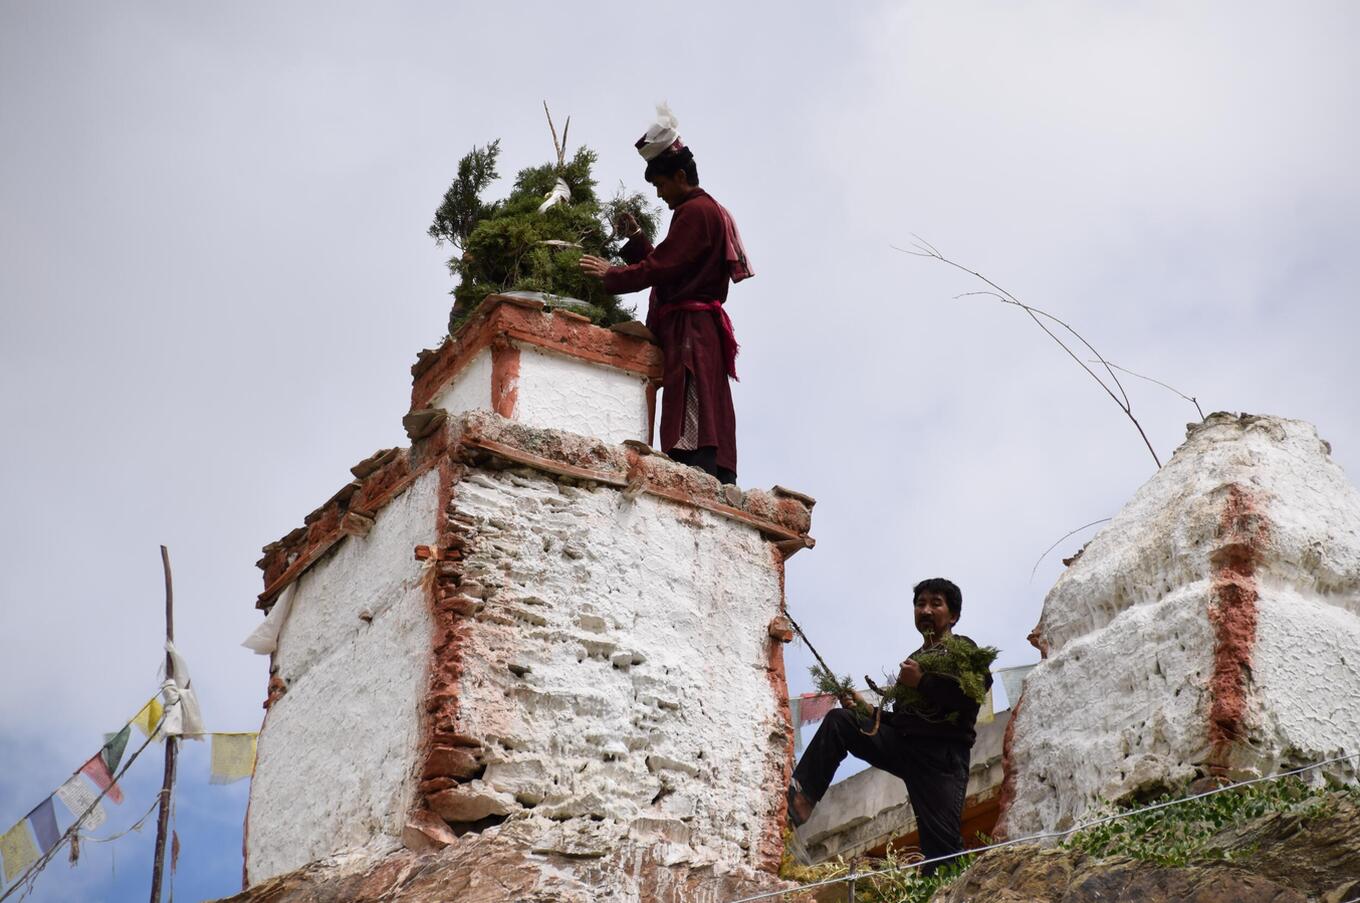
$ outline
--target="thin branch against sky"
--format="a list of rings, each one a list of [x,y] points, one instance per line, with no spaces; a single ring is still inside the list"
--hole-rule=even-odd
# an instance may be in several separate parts
[[[1126,392],[1111,366],[1094,346],[1065,321],[1045,311],[1022,302],[1011,293],[979,272],[947,257],[931,244],[913,233],[914,240],[912,250],[890,245],[894,250],[914,256],[937,260],[975,277],[991,287],[991,291],[967,292],[954,297],[958,298],[983,295],[1020,308],[1090,376],[1097,382],[1134,425],[1159,469],[1161,462],[1141,424],[1133,414],[1131,403]],[[1072,348],[1043,323],[1045,319],[1057,324],[1073,336],[1094,355],[1109,376],[1116,389],[1113,389],[1074,352]]]
[[[1072,536],[1082,531],[1098,524],[1105,523],[1113,519],[1110,517],[1106,517],[1088,523],[1074,529],[1065,534],[1046,549],[1035,562],[1030,575],[1031,582],[1034,577],[1038,567],[1047,556],[1061,543]]]
[[[1199,414],[1201,421],[1206,418],[1198,402],[1196,397],[1188,395],[1164,382],[1128,369],[1112,362],[1105,362],[1109,367],[1135,377],[1148,381],[1165,388],[1183,399],[1192,403]],[[1095,361],[1088,361],[1089,364]]]

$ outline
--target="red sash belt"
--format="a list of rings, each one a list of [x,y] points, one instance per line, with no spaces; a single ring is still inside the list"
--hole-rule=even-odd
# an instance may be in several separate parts
[[[679,312],[694,313],[710,311],[716,314],[720,326],[725,368],[728,376],[734,379],[738,379],[735,367],[735,361],[739,348],[730,318],[727,314],[720,300],[703,301],[692,300],[672,302],[661,307],[661,314],[668,318]]]

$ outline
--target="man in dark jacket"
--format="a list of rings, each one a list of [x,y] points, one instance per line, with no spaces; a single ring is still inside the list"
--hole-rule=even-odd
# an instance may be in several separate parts
[[[801,826],[826,791],[839,764],[848,753],[904,780],[918,828],[922,853],[927,860],[959,852],[964,848],[960,829],[979,703],[965,692],[959,680],[947,674],[923,670],[920,659],[940,651],[945,638],[952,636],[976,648],[971,639],[951,633],[961,614],[962,592],[949,580],[933,577],[914,587],[914,622],[924,638],[923,646],[901,663],[897,683],[915,690],[920,703],[881,714],[878,719],[855,713],[856,706],[865,707],[859,696],[842,698],[844,708],[831,711],[824,719],[795,770],[788,797],[790,821]],[[990,671],[983,674],[984,686],[991,687]],[[922,867],[923,874],[934,873],[934,864]]]

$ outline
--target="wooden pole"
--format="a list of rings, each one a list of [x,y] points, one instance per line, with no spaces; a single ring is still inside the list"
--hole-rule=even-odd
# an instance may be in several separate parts
[[[177,737],[166,736],[165,761],[163,784],[161,792],[154,857],[150,903],[159,903],[160,899],[172,787],[174,783],[176,767]],[[160,546],[165,582],[165,616],[167,641],[173,641],[173,593],[171,572],[167,546]],[[166,678],[170,679],[173,675],[173,661],[168,649],[166,655]]]

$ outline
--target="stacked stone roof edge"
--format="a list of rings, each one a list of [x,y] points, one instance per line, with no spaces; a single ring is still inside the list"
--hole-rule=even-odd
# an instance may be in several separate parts
[[[630,497],[642,492],[746,523],[775,542],[786,555],[815,544],[810,534],[812,498],[782,487],[743,491],[721,485],[711,476],[658,454],[641,442],[612,446],[599,440],[562,431],[531,427],[480,409],[451,417],[407,449],[383,449],[351,468],[357,477],[304,519],[304,525],[264,548],[264,555],[257,563],[263,572],[265,586],[256,606],[266,610],[279,592],[348,535],[364,533],[365,523],[409,486],[413,480],[445,458],[494,467],[525,466],[559,479],[614,486]]]

